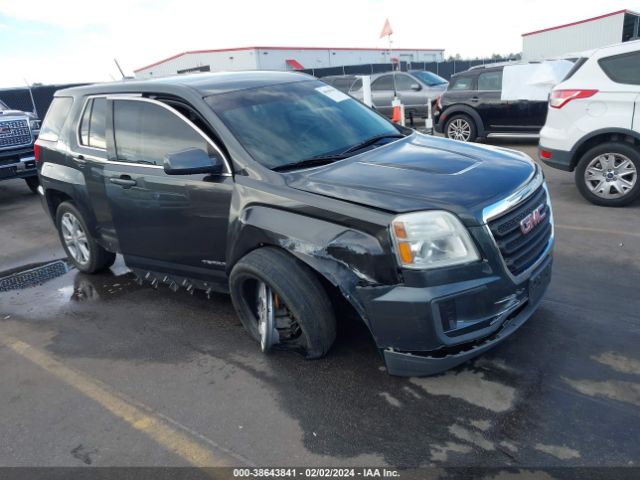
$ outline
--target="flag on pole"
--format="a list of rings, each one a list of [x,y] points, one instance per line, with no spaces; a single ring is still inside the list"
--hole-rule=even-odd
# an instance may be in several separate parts
[[[380,38],[382,38],[386,36],[390,36],[393,32],[388,18],[387,18],[384,25],[383,29],[380,35]]]

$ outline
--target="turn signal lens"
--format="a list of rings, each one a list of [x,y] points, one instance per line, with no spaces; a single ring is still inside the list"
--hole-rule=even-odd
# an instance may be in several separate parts
[[[405,242],[400,242],[398,245],[398,250],[400,258],[404,264],[409,264],[413,263],[414,257],[411,251],[411,247],[409,243]]]

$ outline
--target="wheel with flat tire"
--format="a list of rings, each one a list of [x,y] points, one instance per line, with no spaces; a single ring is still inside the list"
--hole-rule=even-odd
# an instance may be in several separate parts
[[[34,194],[38,192],[38,186],[40,185],[38,176],[30,176],[32,177],[28,177],[24,178],[25,181],[27,185],[31,191]]]
[[[607,142],[590,149],[580,159],[575,170],[575,181],[578,189],[585,199],[597,205],[615,207],[626,206],[635,200],[640,194],[640,182],[637,177],[640,170],[640,150],[632,144],[621,142]]]
[[[264,247],[251,252],[241,259],[233,268],[230,275],[230,291],[233,303],[243,325],[253,339],[259,342],[263,351],[268,352],[275,349],[292,350],[300,353],[308,359],[320,358],[328,352],[336,337],[336,320],[332,304],[322,284],[311,269],[287,252],[273,247]]]
[[[477,138],[477,128],[474,121],[470,116],[463,114],[458,114],[453,116],[446,122],[444,130],[445,135],[447,138],[465,142],[474,142]]]
[[[56,211],[56,224],[63,247],[71,263],[79,270],[86,273],[94,273],[109,267],[114,263],[116,255],[112,252],[107,251],[96,242],[91,236],[81,213],[71,202],[65,201],[60,204]]]

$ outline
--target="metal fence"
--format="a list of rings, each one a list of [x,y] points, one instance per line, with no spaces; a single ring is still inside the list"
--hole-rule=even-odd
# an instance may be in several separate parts
[[[70,87],[84,85],[80,83],[75,84],[53,85],[36,86],[32,87],[31,92],[33,96],[33,102],[29,93],[29,89],[25,87],[21,88],[5,89],[0,90],[0,99],[12,109],[30,112],[35,110],[40,118],[43,118],[53,98],[54,93],[59,90]]]
[[[475,66],[508,61],[516,59],[512,58],[492,58],[490,59],[466,60],[451,60],[439,62],[400,62],[399,71],[418,70],[423,70],[430,71],[450,81],[451,76]],[[375,64],[354,65],[335,67],[330,67],[302,70],[302,72],[307,73],[319,78],[332,75],[367,75],[387,72],[393,70],[393,65],[389,63],[379,63]]]

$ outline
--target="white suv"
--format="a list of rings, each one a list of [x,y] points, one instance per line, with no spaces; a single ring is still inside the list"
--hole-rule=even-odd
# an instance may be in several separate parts
[[[548,112],[545,125],[540,133],[539,158],[550,166],[567,171],[575,171],[575,181],[582,195],[593,203],[606,206],[621,206],[629,204],[640,195],[640,182],[637,177],[640,170],[640,41],[631,41],[594,50],[580,58],[564,80],[554,88],[550,95]]]

